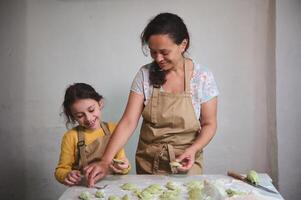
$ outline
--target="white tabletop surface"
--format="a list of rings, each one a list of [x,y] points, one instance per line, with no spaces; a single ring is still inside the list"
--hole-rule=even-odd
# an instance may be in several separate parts
[[[283,200],[283,197],[279,193],[277,194],[270,193],[256,188],[246,183],[234,179],[224,175],[196,175],[192,176],[182,175],[162,176],[156,175],[123,175],[119,176],[115,175],[114,176],[110,175],[96,184],[99,186],[107,184],[109,185],[105,188],[106,198],[110,195],[117,195],[121,197],[125,194],[132,194],[128,191],[125,191],[119,188],[123,183],[132,183],[136,184],[139,188],[143,189],[152,184],[157,183],[163,186],[169,181],[182,185],[187,182],[193,180],[201,180],[218,181],[222,182],[225,188],[230,188],[242,191],[254,195],[261,198],[247,198],[251,199]],[[77,200],[80,194],[85,191],[88,191],[93,194],[98,190],[94,188],[88,188],[84,186],[74,186],[68,188],[61,196],[58,200]],[[259,184],[277,192],[271,181],[271,178],[266,174],[259,174],[260,180]],[[131,195],[131,199],[137,199],[136,197]],[[187,195],[188,194],[184,194],[184,200]],[[97,198],[94,199],[97,200]]]

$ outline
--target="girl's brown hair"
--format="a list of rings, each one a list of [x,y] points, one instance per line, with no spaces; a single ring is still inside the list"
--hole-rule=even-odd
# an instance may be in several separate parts
[[[64,101],[62,105],[63,107],[63,114],[65,115],[66,121],[66,126],[67,128],[69,124],[75,124],[75,120],[71,112],[71,107],[77,100],[86,99],[93,99],[98,102],[102,99],[103,99],[103,96],[97,93],[94,88],[90,85],[85,83],[75,83],[71,85],[70,85],[66,90],[64,98]]]

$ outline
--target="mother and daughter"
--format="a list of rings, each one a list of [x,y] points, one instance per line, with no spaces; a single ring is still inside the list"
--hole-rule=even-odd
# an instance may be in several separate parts
[[[171,13],[161,13],[154,17],[147,25],[141,35],[142,46],[148,46],[153,61],[141,67],[133,81],[125,110],[121,119],[118,124],[102,122],[101,113],[103,105],[103,98],[90,85],[83,83],[75,83],[67,88],[63,104],[64,112],[67,120],[67,124],[72,123],[77,125],[65,133],[62,140],[60,159],[55,171],[55,176],[58,181],[69,186],[81,184],[83,180],[87,181],[88,186],[93,187],[95,183],[109,174],[127,174],[131,168],[123,147],[135,130],[141,115],[143,119],[136,154],[136,174],[202,174],[203,164],[203,150],[213,137],[216,131],[217,123],[217,102],[218,90],[212,73],[207,69],[202,67],[193,60],[185,55],[190,43],[190,39],[186,25],[180,17]],[[169,163],[178,163],[173,166]]]

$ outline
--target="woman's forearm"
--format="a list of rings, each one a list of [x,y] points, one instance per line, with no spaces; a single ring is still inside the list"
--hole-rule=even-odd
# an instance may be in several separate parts
[[[113,133],[109,142],[102,158],[103,161],[110,163],[114,157],[119,151],[126,143],[130,137],[133,133],[137,126],[137,123],[133,122],[129,122],[129,120],[123,119],[118,123],[118,124],[115,130],[114,131],[114,135]]]
[[[201,122],[200,120],[201,125],[201,129],[198,134],[195,141],[191,146],[190,148],[196,151],[202,150],[211,140],[215,134],[216,133],[217,125],[217,96],[209,101],[203,104],[202,103]]]
[[[211,122],[213,123],[203,124],[201,129],[197,136],[195,142],[188,148],[195,149],[193,150],[197,151],[201,150],[207,146],[214,136],[216,132],[216,126],[217,128],[216,122]]]
[[[134,92],[130,92],[130,93],[127,105],[123,115],[121,119],[113,133],[104,153],[102,160],[107,163],[110,163],[119,150],[125,145],[129,138],[133,133],[136,128],[138,123],[141,116],[142,111],[144,107],[144,96],[136,93]]]

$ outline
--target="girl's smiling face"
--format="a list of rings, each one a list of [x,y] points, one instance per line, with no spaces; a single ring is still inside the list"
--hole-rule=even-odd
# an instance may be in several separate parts
[[[100,129],[101,108],[102,102],[103,101],[97,102],[96,100],[92,99],[81,99],[76,101],[72,104],[70,108],[72,115],[79,125],[87,129],[91,130],[95,130]]]

